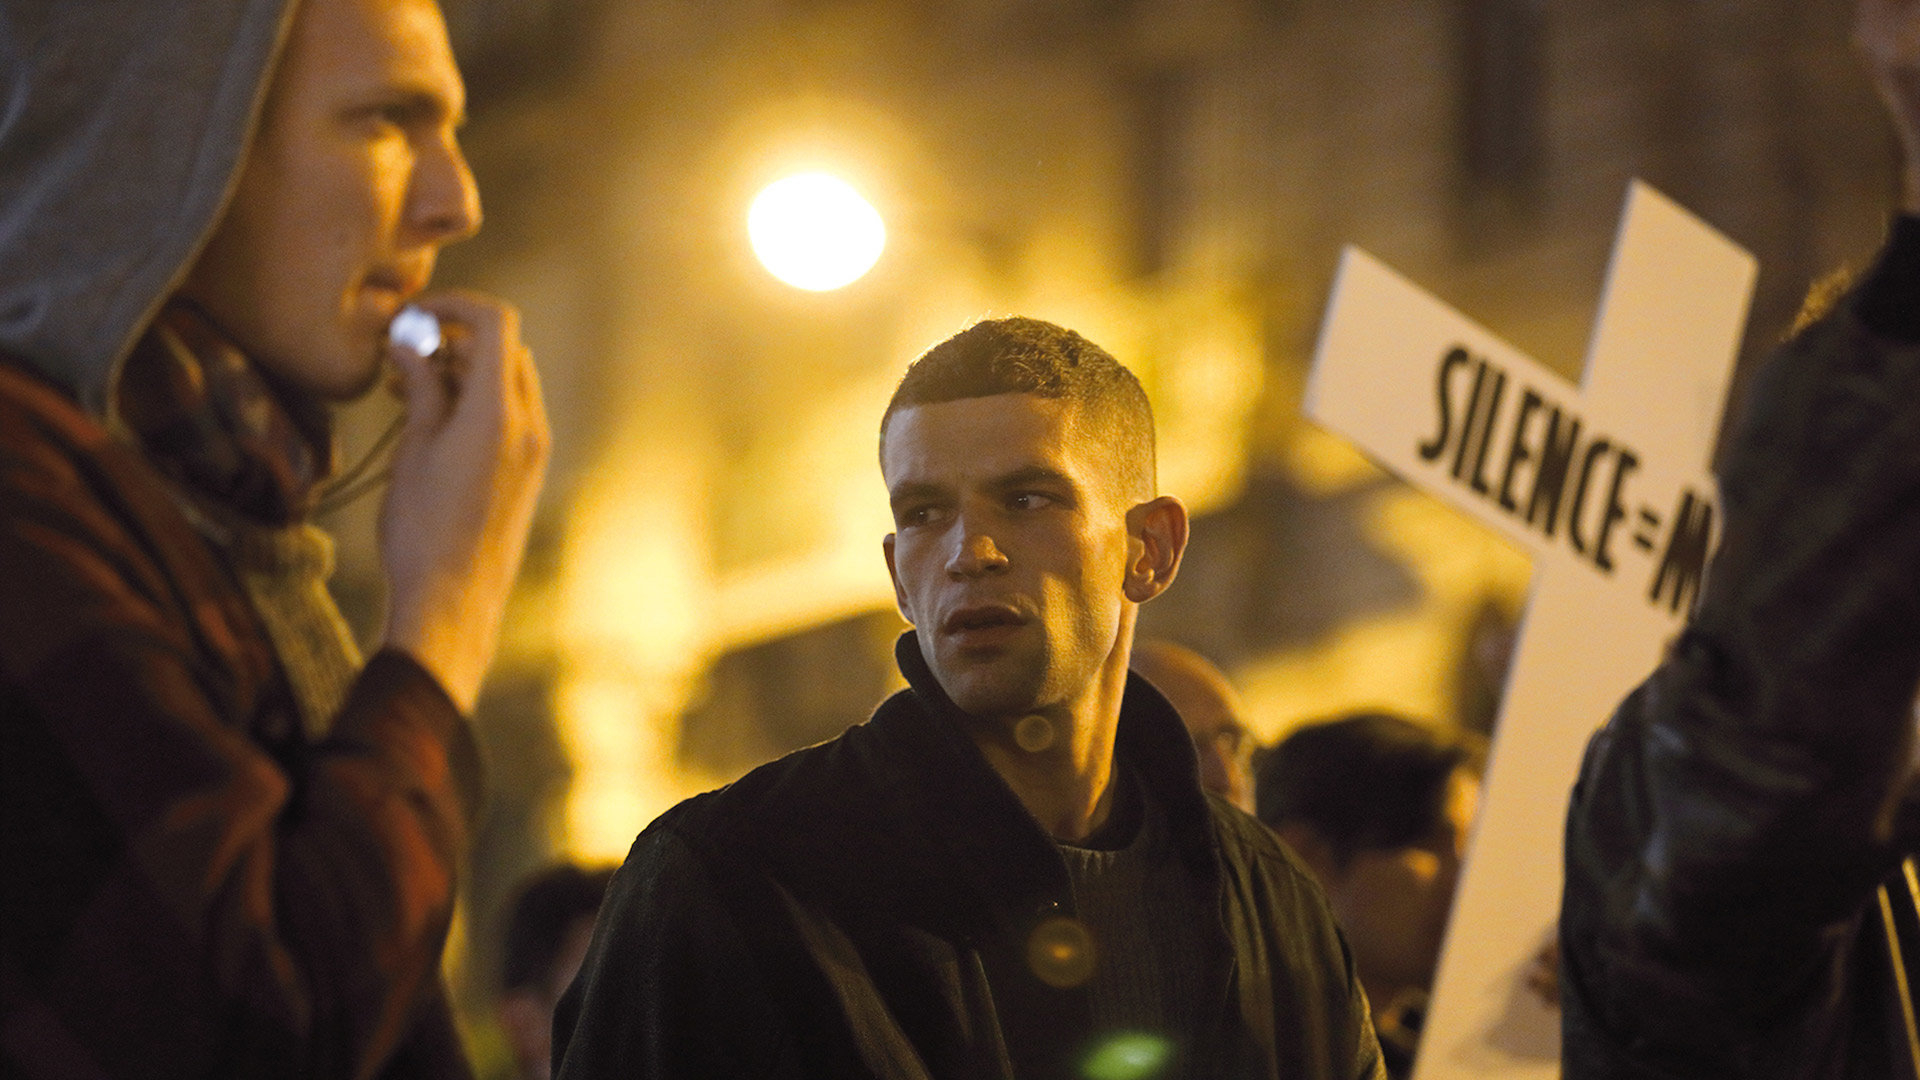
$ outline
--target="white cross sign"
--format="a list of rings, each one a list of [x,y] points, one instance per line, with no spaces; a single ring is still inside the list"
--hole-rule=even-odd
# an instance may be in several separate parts
[[[1637,180],[1631,185],[1580,387],[1576,387],[1354,247],[1343,252],[1307,393],[1307,415],[1351,440],[1392,472],[1499,531],[1533,555],[1532,592],[1503,703],[1479,812],[1417,1061],[1416,1078],[1558,1077],[1558,1016],[1525,988],[1523,976],[1557,923],[1564,814],[1585,742],[1625,695],[1656,666],[1697,591],[1716,527],[1710,461],[1757,270],[1753,256]]]

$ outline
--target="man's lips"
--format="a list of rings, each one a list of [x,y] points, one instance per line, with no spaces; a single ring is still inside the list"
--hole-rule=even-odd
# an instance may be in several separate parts
[[[367,283],[381,287],[392,288],[410,295],[423,290],[431,276],[434,261],[431,256],[408,255],[369,264],[365,276]]]
[[[377,267],[367,273],[363,279],[363,286],[368,289],[392,294],[398,302],[403,303],[424,290],[428,281],[428,276],[425,272],[386,267]]]
[[[1011,630],[1024,625],[1027,619],[1018,609],[1010,605],[975,605],[955,610],[942,621],[940,628],[943,634],[965,638],[974,638]]]

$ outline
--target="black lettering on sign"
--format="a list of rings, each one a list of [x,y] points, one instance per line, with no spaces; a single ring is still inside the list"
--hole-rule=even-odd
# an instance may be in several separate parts
[[[1568,516],[1568,538],[1576,553],[1588,555],[1592,547],[1582,533],[1580,526],[1597,459],[1606,454],[1612,449],[1610,441],[1604,438],[1597,438],[1586,447]]]
[[[1485,357],[1476,357],[1463,345],[1451,346],[1438,360],[1435,382],[1437,431],[1416,446],[1419,456],[1526,528],[1554,541],[1563,527],[1569,548],[1604,574],[1616,571],[1615,540],[1628,520],[1632,545],[1650,557],[1661,548],[1660,531],[1668,528],[1649,590],[1649,600],[1678,614],[1698,595],[1711,546],[1715,510],[1711,499],[1687,488],[1670,518],[1630,498],[1630,487],[1643,462],[1639,453],[1609,436],[1586,430],[1581,417]],[[1503,411],[1509,382],[1516,382],[1517,406]]]
[[[1519,414],[1515,421],[1512,440],[1509,445],[1497,503],[1510,514],[1518,514],[1518,506],[1514,498],[1513,485],[1518,466],[1534,457],[1531,445],[1528,441],[1528,424],[1533,415],[1545,402],[1532,388],[1524,388]]]
[[[1442,358],[1439,368],[1437,383],[1437,401],[1439,430],[1432,440],[1419,444],[1416,449],[1423,460],[1432,461],[1440,457],[1451,439],[1452,405],[1450,390],[1452,374],[1458,369],[1471,364],[1471,357],[1465,348],[1456,346]]]
[[[1649,507],[1643,506],[1639,510],[1639,526],[1634,535],[1634,544],[1644,551],[1651,553],[1657,545],[1657,534],[1662,524],[1663,519]]]
[[[1483,358],[1476,364],[1471,395],[1461,437],[1457,444],[1451,471],[1452,476],[1456,481],[1464,478],[1468,458],[1480,428],[1483,405],[1488,392],[1488,378],[1490,366]]]
[[[1690,604],[1702,580],[1710,549],[1713,529],[1714,507],[1710,500],[1687,488],[1675,514],[1673,527],[1650,590],[1650,600],[1657,605],[1665,601],[1670,611],[1677,613]]]
[[[1652,555],[1663,518],[1630,498],[1630,488],[1643,463],[1640,454],[1609,436],[1587,430],[1581,417],[1484,356],[1475,356],[1464,345],[1453,345],[1438,360],[1435,385],[1436,431],[1415,446],[1420,458],[1446,470],[1451,478],[1526,528],[1555,541],[1563,532],[1572,551],[1607,575],[1616,571],[1616,541],[1629,517],[1633,545]],[[1655,601],[1668,600],[1668,593],[1693,591],[1704,563],[1704,539],[1692,532],[1700,527],[1694,517],[1677,517],[1663,568],[1654,585]],[[1506,408],[1508,384],[1516,383],[1517,404]],[[1703,512],[1686,503],[1681,515]]]
[[[1550,413],[1546,438],[1528,505],[1526,523],[1531,527],[1537,527],[1550,539],[1555,536],[1562,496],[1575,450],[1580,438],[1582,423],[1577,416],[1564,416],[1556,406]]]
[[[1485,465],[1508,380],[1506,372],[1483,363],[1483,367],[1493,373],[1487,404],[1475,443],[1474,457],[1469,484],[1472,490],[1484,496],[1491,492],[1485,474]]]
[[[1621,500],[1622,490],[1627,476],[1638,468],[1639,462],[1637,456],[1623,447],[1616,456],[1614,472],[1595,550],[1594,563],[1600,569],[1610,574],[1614,568],[1608,546],[1615,525],[1627,515]]]

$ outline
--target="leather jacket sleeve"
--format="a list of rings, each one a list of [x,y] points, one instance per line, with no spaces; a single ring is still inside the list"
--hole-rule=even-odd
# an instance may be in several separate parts
[[[1903,220],[1874,274],[1830,313],[1780,349],[1759,372],[1720,473],[1726,527],[1697,612],[1666,660],[1591,742],[1570,813],[1562,932],[1567,1076],[1795,1075],[1847,1022],[1850,955],[1860,915],[1903,852],[1902,805],[1913,761],[1916,692],[1920,687],[1920,290],[1920,222]]]

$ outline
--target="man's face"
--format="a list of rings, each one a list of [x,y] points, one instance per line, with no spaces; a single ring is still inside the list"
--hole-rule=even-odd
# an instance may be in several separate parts
[[[1114,652],[1126,606],[1125,585],[1130,553],[1136,546],[1126,523],[1130,501],[1115,480],[1109,440],[1101,440],[1066,402],[1022,394],[1004,394],[911,407],[894,413],[886,429],[882,461],[896,528],[884,544],[901,611],[918,630],[921,651],[942,687],[961,709],[976,716],[1013,717],[1073,702],[1092,688]]]
[[[561,997],[578,975],[590,947],[595,916],[590,914],[577,918],[569,928],[551,965],[546,979],[533,985],[509,990],[501,999],[499,1017],[523,1080],[544,1080],[551,1076],[551,1036],[554,1014]]]
[[[1201,788],[1216,793],[1249,814],[1254,812],[1252,759],[1255,743],[1240,716],[1245,712],[1239,696],[1222,672],[1201,656],[1162,641],[1135,642],[1131,666],[1153,683],[1179,714],[1196,748]]]
[[[179,292],[199,304],[264,368],[301,390],[326,399],[346,399],[368,390],[380,371],[386,325],[407,299],[427,285],[440,247],[471,234],[480,222],[477,192],[455,136],[464,111],[464,92],[438,8],[431,0],[301,0],[256,134],[231,202]]]
[[[1409,846],[1358,851],[1346,865],[1323,875],[1323,885],[1336,916],[1347,934],[1362,980],[1378,988],[1431,988],[1479,795],[1480,779],[1462,768],[1450,778],[1442,813],[1432,834]]]
[[[1181,713],[1194,743],[1199,760],[1201,785],[1203,789],[1214,792],[1248,813],[1253,813],[1252,777],[1253,741],[1246,727],[1232,712],[1223,708],[1215,711],[1198,713],[1191,719],[1185,711]]]

